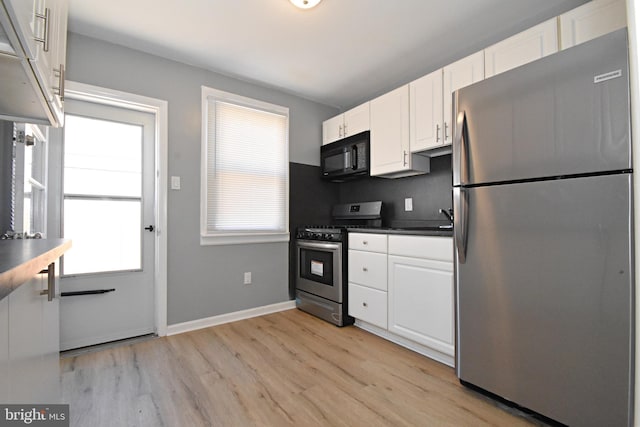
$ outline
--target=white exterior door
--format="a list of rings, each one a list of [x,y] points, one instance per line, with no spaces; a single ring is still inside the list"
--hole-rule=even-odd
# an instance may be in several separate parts
[[[155,332],[154,314],[155,226],[154,210],[155,196],[155,167],[154,162],[155,118],[153,114],[77,100],[68,100],[65,105],[63,203],[62,234],[73,241],[73,248],[63,257],[61,287],[61,350],[81,347]]]

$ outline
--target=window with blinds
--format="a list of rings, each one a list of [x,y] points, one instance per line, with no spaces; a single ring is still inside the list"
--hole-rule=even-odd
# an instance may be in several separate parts
[[[267,103],[209,88],[202,87],[203,129],[202,153],[203,157],[201,227],[201,244],[216,244],[251,243],[288,240],[288,108]]]

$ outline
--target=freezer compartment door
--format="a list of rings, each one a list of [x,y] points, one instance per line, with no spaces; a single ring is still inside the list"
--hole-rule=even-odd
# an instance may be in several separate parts
[[[486,183],[627,169],[631,168],[629,110],[629,92],[626,29],[624,29],[509,71],[462,89],[454,94],[455,116],[456,122],[453,149],[454,185]]]
[[[616,175],[482,187],[468,189],[467,251],[465,263],[455,260],[457,324],[457,374],[461,379],[565,424],[582,426],[629,425],[631,404],[633,303],[630,204],[631,174]]]

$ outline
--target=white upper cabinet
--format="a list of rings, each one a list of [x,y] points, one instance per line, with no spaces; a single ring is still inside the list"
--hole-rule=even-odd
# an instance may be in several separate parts
[[[626,6],[624,0],[593,0],[560,16],[560,32],[561,49],[565,49],[595,38],[613,31],[626,27]]]
[[[411,152],[417,152],[441,146],[444,144],[443,127],[443,72],[441,68],[409,84],[410,92],[410,144]]]
[[[0,58],[0,68],[4,78],[0,83],[0,119],[61,126],[63,122],[64,65],[66,58],[66,48],[68,0],[0,0],[0,24],[9,46],[5,46],[2,50],[10,54]]]
[[[323,122],[323,145],[339,140],[343,138],[357,134],[370,129],[370,118],[369,101],[346,112]]]
[[[444,97],[443,101],[444,135],[444,145],[452,144],[452,128],[453,124],[452,101],[452,93],[457,90],[469,85],[480,81],[485,78],[484,52],[480,51],[444,67],[443,72],[443,93]]]
[[[43,0],[1,0],[4,6],[13,26],[16,30],[17,35],[25,56],[32,60],[37,59],[39,51],[38,40],[44,41],[45,37],[45,9]]]
[[[370,101],[371,135],[370,142],[371,148],[370,167],[372,176],[380,176],[393,178],[428,173],[430,164],[428,158],[414,155],[410,152],[409,133],[409,85],[407,84]]]
[[[454,91],[484,79],[484,53],[480,51],[421,78],[409,84],[410,90],[410,142],[411,152],[418,152],[444,146],[451,144],[452,117],[452,100],[451,95]]]
[[[487,78],[533,61],[554,53],[558,52],[557,18],[553,18],[513,36],[489,47],[485,49],[485,78]]]

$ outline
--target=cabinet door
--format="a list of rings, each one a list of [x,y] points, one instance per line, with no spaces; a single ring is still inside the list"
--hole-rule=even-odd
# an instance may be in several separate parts
[[[8,296],[9,302],[9,380],[10,388],[9,403],[47,403],[42,393],[41,382],[44,373],[42,367],[43,301],[46,301],[46,296],[41,296],[40,292],[42,288],[42,278],[39,276],[21,285]]]
[[[30,59],[36,59],[38,55],[38,43],[35,39],[44,37],[44,23],[42,18],[36,18],[36,13],[41,13],[44,9],[44,0],[1,0],[15,28],[21,44],[25,51],[26,56]]]
[[[409,142],[409,86],[405,85],[375,99],[370,102],[371,124],[371,155],[370,159],[371,165],[371,175],[379,175],[397,172],[411,169],[411,160]]]
[[[349,286],[349,294],[348,311],[349,315],[355,318],[372,324],[385,329],[387,328],[387,292],[382,291],[350,283]]]
[[[476,53],[447,66],[443,70],[443,120],[444,144],[448,145],[452,143],[452,126],[453,122],[452,101],[452,93],[457,90],[484,79],[485,68],[484,59],[484,52],[482,51]]]
[[[62,126],[64,122],[64,110],[63,105],[66,56],[67,23],[68,11],[68,0],[47,0],[51,10],[51,23],[50,36],[51,52],[48,71],[49,83],[51,88],[50,95],[50,102],[54,115],[59,126]]]
[[[389,290],[388,324],[390,331],[424,345],[449,356],[454,356],[454,300],[452,263],[405,257],[388,256]]]
[[[485,77],[488,78],[492,76],[528,63],[558,51],[557,32],[557,18],[553,18],[491,46],[485,49]]]
[[[42,365],[42,369],[43,375],[40,382],[41,390],[46,399],[46,403],[59,403],[60,397],[60,346],[59,325],[60,321],[59,312],[59,300],[57,294],[52,301],[48,301],[46,296],[43,296],[42,327],[42,352],[43,356]],[[59,262],[56,262],[53,267],[54,293],[59,294]],[[47,289],[48,283],[48,275],[44,274],[42,279],[41,284],[43,290]]]
[[[442,69],[440,69],[414,81],[409,84],[410,92],[410,146],[411,152],[417,152],[432,148],[441,146],[444,140],[443,127],[443,80]]]
[[[562,15],[560,15],[561,49],[565,49],[595,38],[613,31],[626,27],[626,6],[624,0],[593,0]]]
[[[344,113],[344,136],[349,136],[357,134],[370,129],[370,114],[369,101]]]
[[[9,346],[8,332],[9,328],[8,307],[8,296],[0,300],[0,402],[9,402],[9,351],[8,344]]]
[[[342,138],[343,136],[344,114],[340,114],[340,115],[329,119],[323,122],[323,145],[336,141]]]

